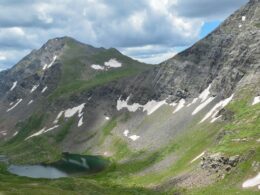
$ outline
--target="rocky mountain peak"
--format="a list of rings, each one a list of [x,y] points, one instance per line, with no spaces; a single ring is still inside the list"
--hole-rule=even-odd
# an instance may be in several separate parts
[[[141,98],[136,98],[134,101],[146,102],[142,100],[145,96],[146,101],[153,98],[160,99],[164,99],[170,96],[172,101],[189,98],[196,97],[211,84],[210,93],[215,96],[226,98],[230,96],[239,82],[250,74],[259,71],[260,55],[259,45],[260,43],[260,5],[259,0],[253,0],[237,11],[228,18],[216,29],[206,37],[200,41],[196,43],[191,47],[172,58],[164,62],[158,67],[153,70],[143,78],[139,78],[142,84],[133,91],[127,92],[128,93]],[[144,93],[140,96],[140,91],[147,91],[150,93]]]

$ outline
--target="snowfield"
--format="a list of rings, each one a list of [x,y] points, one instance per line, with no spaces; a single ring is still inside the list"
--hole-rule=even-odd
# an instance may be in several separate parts
[[[83,117],[81,117],[78,123],[78,127],[81,127],[83,124]]]
[[[82,112],[85,106],[85,103],[84,103],[80,105],[72,108],[67,109],[64,113],[65,118],[69,118],[73,116],[77,113],[78,113],[78,117],[80,118],[83,114]]]
[[[192,115],[195,115],[203,109],[211,102],[216,98],[212,97],[208,97],[210,96],[210,92],[211,84],[199,95],[198,100],[199,98],[201,100],[201,104],[192,112]],[[194,101],[197,102],[197,100]]]
[[[30,93],[32,93],[40,86],[38,85],[34,85],[31,90]]]
[[[252,105],[256,105],[256,104],[260,103],[260,96],[258,96],[254,98]]]
[[[7,113],[8,112],[12,110],[19,105],[22,101],[22,99],[18,99],[16,103],[15,102],[14,106],[10,107],[12,108],[7,109]]]
[[[187,105],[187,107],[189,107],[194,104],[198,101],[198,98],[194,98],[192,102]]]
[[[30,100],[27,105],[29,105],[33,103],[35,101],[31,100]]]
[[[57,116],[53,123],[56,124],[57,124],[61,116],[63,115],[64,111],[61,111]]]
[[[210,94],[210,92],[211,84],[207,87],[209,88],[206,88],[199,96],[199,100],[200,98],[202,103],[203,102],[207,99]]]
[[[177,113],[179,111],[183,108],[185,104],[185,100],[183,99],[181,99],[178,104],[176,109],[175,109],[173,113]]]
[[[210,103],[215,99],[214,97],[210,97],[207,99],[198,106],[192,113],[192,115],[195,115],[202,110]]]
[[[65,118],[70,118],[74,116],[76,114],[78,114],[79,119],[78,123],[78,127],[80,127],[84,124],[83,121],[83,110],[85,106],[85,103],[84,103],[72,108],[70,108],[64,111],[60,111],[57,116],[56,118],[53,122],[53,124],[57,124],[58,123],[60,118],[64,115]]]
[[[202,157],[205,153],[205,151],[202,152],[202,153],[197,156],[192,160],[191,159],[190,163],[196,162],[195,161]]]
[[[117,110],[119,111],[125,108],[130,112],[135,112],[139,109],[140,109],[144,112],[147,112],[147,115],[151,115],[152,114],[162,106],[167,104],[166,100],[159,101],[153,100],[152,100],[148,102],[144,105],[142,105],[138,103],[133,103],[132,105],[128,105],[128,102],[130,98],[130,96],[125,100],[121,100],[121,96],[117,101]],[[175,104],[170,105],[173,106],[175,106]]]
[[[258,186],[258,189],[260,189],[260,173],[257,173],[259,174],[254,177],[245,181],[242,185],[243,188],[248,188]]]
[[[132,140],[133,141],[135,141],[139,139],[140,137],[141,136],[135,135],[127,136],[131,133],[130,132],[127,128],[125,131],[124,129],[123,135],[128,138]]]
[[[230,103],[234,96],[234,94],[233,94],[228,98],[223,100],[216,104],[205,116],[200,122],[201,123],[205,121],[206,121],[210,116],[213,120],[219,112],[219,111],[225,107]]]
[[[48,88],[46,85],[42,90],[41,93],[44,93]]]
[[[110,68],[118,68],[122,67],[122,63],[121,63],[115,59],[111,59],[108,61],[104,62],[104,66],[102,66],[98,64],[92,64],[91,67],[92,69],[99,70],[103,70],[107,69],[106,70]]]
[[[141,137],[136,135],[132,135],[128,137],[133,141],[135,141],[139,139]]]
[[[209,122],[212,123],[213,123],[220,119],[222,116],[222,115],[219,116],[214,118]]]
[[[117,68],[122,67],[122,64],[115,59],[111,59],[103,64],[105,65],[105,66],[113,68]]]
[[[53,66],[54,63],[57,58],[56,54],[53,58],[53,59],[50,64],[46,64],[43,66],[43,70],[49,69],[49,68]]]
[[[92,67],[91,68],[95,69],[96,70],[104,70],[104,67],[100,65],[94,64],[90,66]]]
[[[45,127],[39,131],[26,138],[25,140],[27,140],[33,137],[38,136],[42,134],[46,133],[55,129],[59,127],[59,125],[56,125],[50,128],[46,129],[46,127]]]
[[[13,91],[15,87],[16,87],[18,82],[16,81],[15,81],[9,91]]]
[[[125,137],[127,137],[129,133],[129,130],[125,130],[123,133]]]

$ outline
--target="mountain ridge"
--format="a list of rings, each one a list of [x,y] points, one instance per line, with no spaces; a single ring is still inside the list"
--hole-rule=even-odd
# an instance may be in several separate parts
[[[209,35],[188,49],[156,66],[141,63],[123,55],[114,49],[94,48],[66,37],[61,41],[53,39],[48,42],[39,50],[34,52],[15,68],[4,72],[0,80],[0,152],[8,156],[11,162],[25,164],[52,162],[60,158],[62,152],[97,155],[103,156],[111,161],[111,166],[104,172],[88,177],[68,178],[68,182],[79,181],[79,186],[86,190],[85,182],[94,182],[99,188],[101,194],[106,192],[104,185],[112,188],[116,185],[130,190],[132,194],[142,189],[152,190],[146,193],[169,194],[175,193],[186,194],[257,194],[257,185],[243,190],[243,183],[260,171],[258,163],[260,154],[259,141],[260,116],[258,100],[260,93],[260,30],[257,24],[260,17],[260,7],[259,0],[251,0],[249,3],[233,14]],[[12,177],[0,170],[0,178],[12,185]],[[64,180],[57,180],[58,186],[52,187],[69,192],[62,188]],[[39,181],[40,187],[45,185]]]

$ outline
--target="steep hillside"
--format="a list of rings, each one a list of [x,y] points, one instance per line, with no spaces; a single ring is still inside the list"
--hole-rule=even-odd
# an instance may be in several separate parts
[[[27,164],[52,162],[60,158],[62,152],[67,152],[83,154],[100,155],[110,160],[111,164],[106,170],[94,175],[56,180],[55,182],[20,178],[6,172],[6,167],[0,168],[0,192],[14,191],[19,187],[24,194],[31,190],[43,189],[42,194],[94,192],[112,194],[175,194],[257,194],[260,183],[247,180],[256,176],[260,171],[260,30],[259,26],[260,16],[260,0],[252,0],[228,18],[213,32],[190,48],[157,66],[146,65],[123,55],[115,49],[94,48],[67,37],[50,40],[41,49],[32,52],[11,69],[0,73],[0,135],[1,143],[0,154],[7,155],[12,163]]]
[[[144,94],[150,98],[158,98],[163,99],[169,96],[173,96],[173,100],[184,98],[191,98],[195,97],[212,83],[211,93],[225,98],[231,95],[240,80],[251,74],[257,74],[259,71],[259,23],[260,14],[259,13],[259,1],[251,1],[244,7],[233,14],[227,19],[212,33],[202,40],[193,45],[192,47],[182,52],[176,56],[164,62],[147,76],[138,78],[143,85],[139,86],[134,85],[137,89],[130,92],[139,97],[140,92],[150,91]],[[136,97],[134,101],[139,101]]]
[[[10,139],[15,133],[20,139],[24,139],[29,136],[29,132],[23,133],[17,133],[24,120],[33,120],[36,118],[47,123],[51,124],[54,120],[60,109],[68,109],[76,104],[83,104],[86,99],[89,103],[89,111],[100,106],[106,107],[103,105],[96,105],[95,99],[91,100],[92,96],[99,99],[106,98],[114,94],[108,90],[117,90],[109,88],[117,83],[124,85],[130,77],[151,68],[151,66],[137,62],[128,57],[123,55],[115,49],[95,48],[91,46],[83,44],[71,38],[66,37],[54,39],[49,41],[38,50],[32,52],[11,69],[1,73],[1,110],[1,120],[5,120],[1,124],[1,129],[8,132],[0,138]],[[102,109],[102,116],[111,106],[108,98],[107,99],[108,109]],[[41,126],[38,120],[38,125]]]

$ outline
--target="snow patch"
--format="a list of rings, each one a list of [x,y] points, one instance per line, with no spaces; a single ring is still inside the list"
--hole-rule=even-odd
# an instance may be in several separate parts
[[[13,83],[13,84],[9,91],[13,91],[15,87],[16,87],[18,82],[16,81],[14,82]]]
[[[72,108],[70,108],[64,111],[60,111],[56,118],[53,122],[55,124],[57,124],[59,120],[62,116],[64,113],[64,117],[67,118],[73,117],[76,114],[78,114],[78,116],[80,119],[78,123],[78,127],[82,126],[83,124],[83,110],[85,106],[85,103],[84,103]]]
[[[241,28],[242,26],[242,24],[238,24],[240,25],[237,27]]]
[[[110,120],[110,117],[106,116],[105,118],[106,120]]]
[[[129,130],[125,130],[123,133],[125,137],[127,137],[129,133]]]
[[[29,105],[33,103],[34,101],[35,100],[30,100],[27,105]]]
[[[246,21],[246,16],[242,16],[242,21]]]
[[[127,137],[133,141],[135,141],[141,137],[137,135],[134,135],[128,136],[130,132],[127,128],[126,131],[125,129],[123,133],[125,137]]]
[[[147,102],[143,107],[143,111],[147,111],[147,114],[150,115],[160,108],[162,106],[167,103],[166,102],[165,100],[157,102],[157,101],[152,100],[152,101]]]
[[[77,113],[78,113],[78,117],[80,117],[84,114],[82,112],[85,106],[85,103],[82,104],[73,108],[71,108],[67,109],[64,113],[65,118],[69,118],[73,116]]]
[[[258,175],[252,178],[245,181],[242,185],[243,188],[248,188],[258,186],[258,190],[259,189],[260,183],[260,173],[259,171]]]
[[[7,132],[5,131],[0,131],[0,133],[2,136],[6,136],[7,134]]]
[[[210,94],[210,92],[211,84],[210,84],[207,89],[205,89],[199,96],[199,100],[200,98],[202,103],[203,102],[207,99]]]
[[[181,99],[178,104],[176,109],[175,109],[173,113],[176,113],[183,108],[185,104],[185,100],[183,99]]]
[[[122,66],[122,64],[115,59],[111,59],[103,64],[105,65],[105,66],[114,68],[118,68]]]
[[[173,102],[170,104],[169,105],[173,107],[174,107],[178,105],[177,103]]]
[[[54,63],[57,58],[56,54],[53,58],[53,59],[50,64],[45,64],[43,68],[43,70],[49,69],[49,68],[53,66]]]
[[[56,124],[57,124],[61,116],[63,115],[64,111],[61,111],[57,116],[53,123]]]
[[[121,100],[121,98],[120,97],[117,101],[117,109],[118,111],[124,108],[128,109],[129,112],[135,112],[139,109],[143,109],[143,113],[144,112],[146,111],[148,115],[150,115],[160,108],[162,106],[165,104],[167,104],[166,101],[167,100],[160,101],[158,102],[154,100],[152,100],[148,102],[144,105],[141,105],[137,103],[131,104],[133,105],[128,105],[128,102],[130,98],[130,96],[125,100]]]
[[[45,127],[39,131],[26,138],[25,140],[27,140],[33,137],[38,136],[42,134],[46,133],[55,129],[59,127],[59,125],[56,125],[48,129],[45,128]]]
[[[203,152],[196,157],[192,160],[191,159],[190,163],[196,162],[195,161],[202,157],[205,153],[205,151]]]
[[[139,108],[143,108],[141,107],[143,106],[137,103],[131,104],[133,105],[128,105],[128,102],[130,98],[130,96],[125,100],[121,100],[121,99],[120,97],[118,101],[117,99],[117,109],[118,111],[124,108],[127,108],[129,112],[136,112]]]
[[[192,115],[195,115],[203,109],[211,102],[216,98],[214,97],[210,97],[207,99],[196,108],[192,113]]]
[[[34,85],[31,90],[30,93],[32,93],[40,86],[38,85]]]
[[[229,104],[232,99],[233,99],[234,95],[233,93],[229,98],[223,100],[216,104],[205,116],[200,122],[201,123],[208,119],[210,116],[213,120],[215,118],[219,111]]]
[[[130,139],[134,141],[135,141],[141,137],[136,135],[132,135],[128,137],[130,138]]]
[[[254,98],[252,105],[256,105],[256,104],[260,103],[260,96],[258,96]]]
[[[13,135],[13,137],[17,135],[18,133],[18,131],[16,131]]]
[[[90,66],[92,67],[91,68],[95,69],[96,70],[104,70],[104,67],[100,65],[94,64]]]
[[[41,93],[44,93],[48,88],[46,85],[42,90]]]
[[[12,110],[22,102],[22,99],[18,99],[16,103],[15,102],[14,106],[10,107],[12,108],[7,109],[7,113],[8,112]]]
[[[219,116],[214,118],[209,122],[212,123],[213,123],[222,117],[222,115]]]
[[[187,107],[189,107],[194,104],[198,101],[198,98],[194,98],[192,102],[187,105]]]
[[[83,117],[81,117],[78,123],[78,127],[81,127],[83,124]]]

